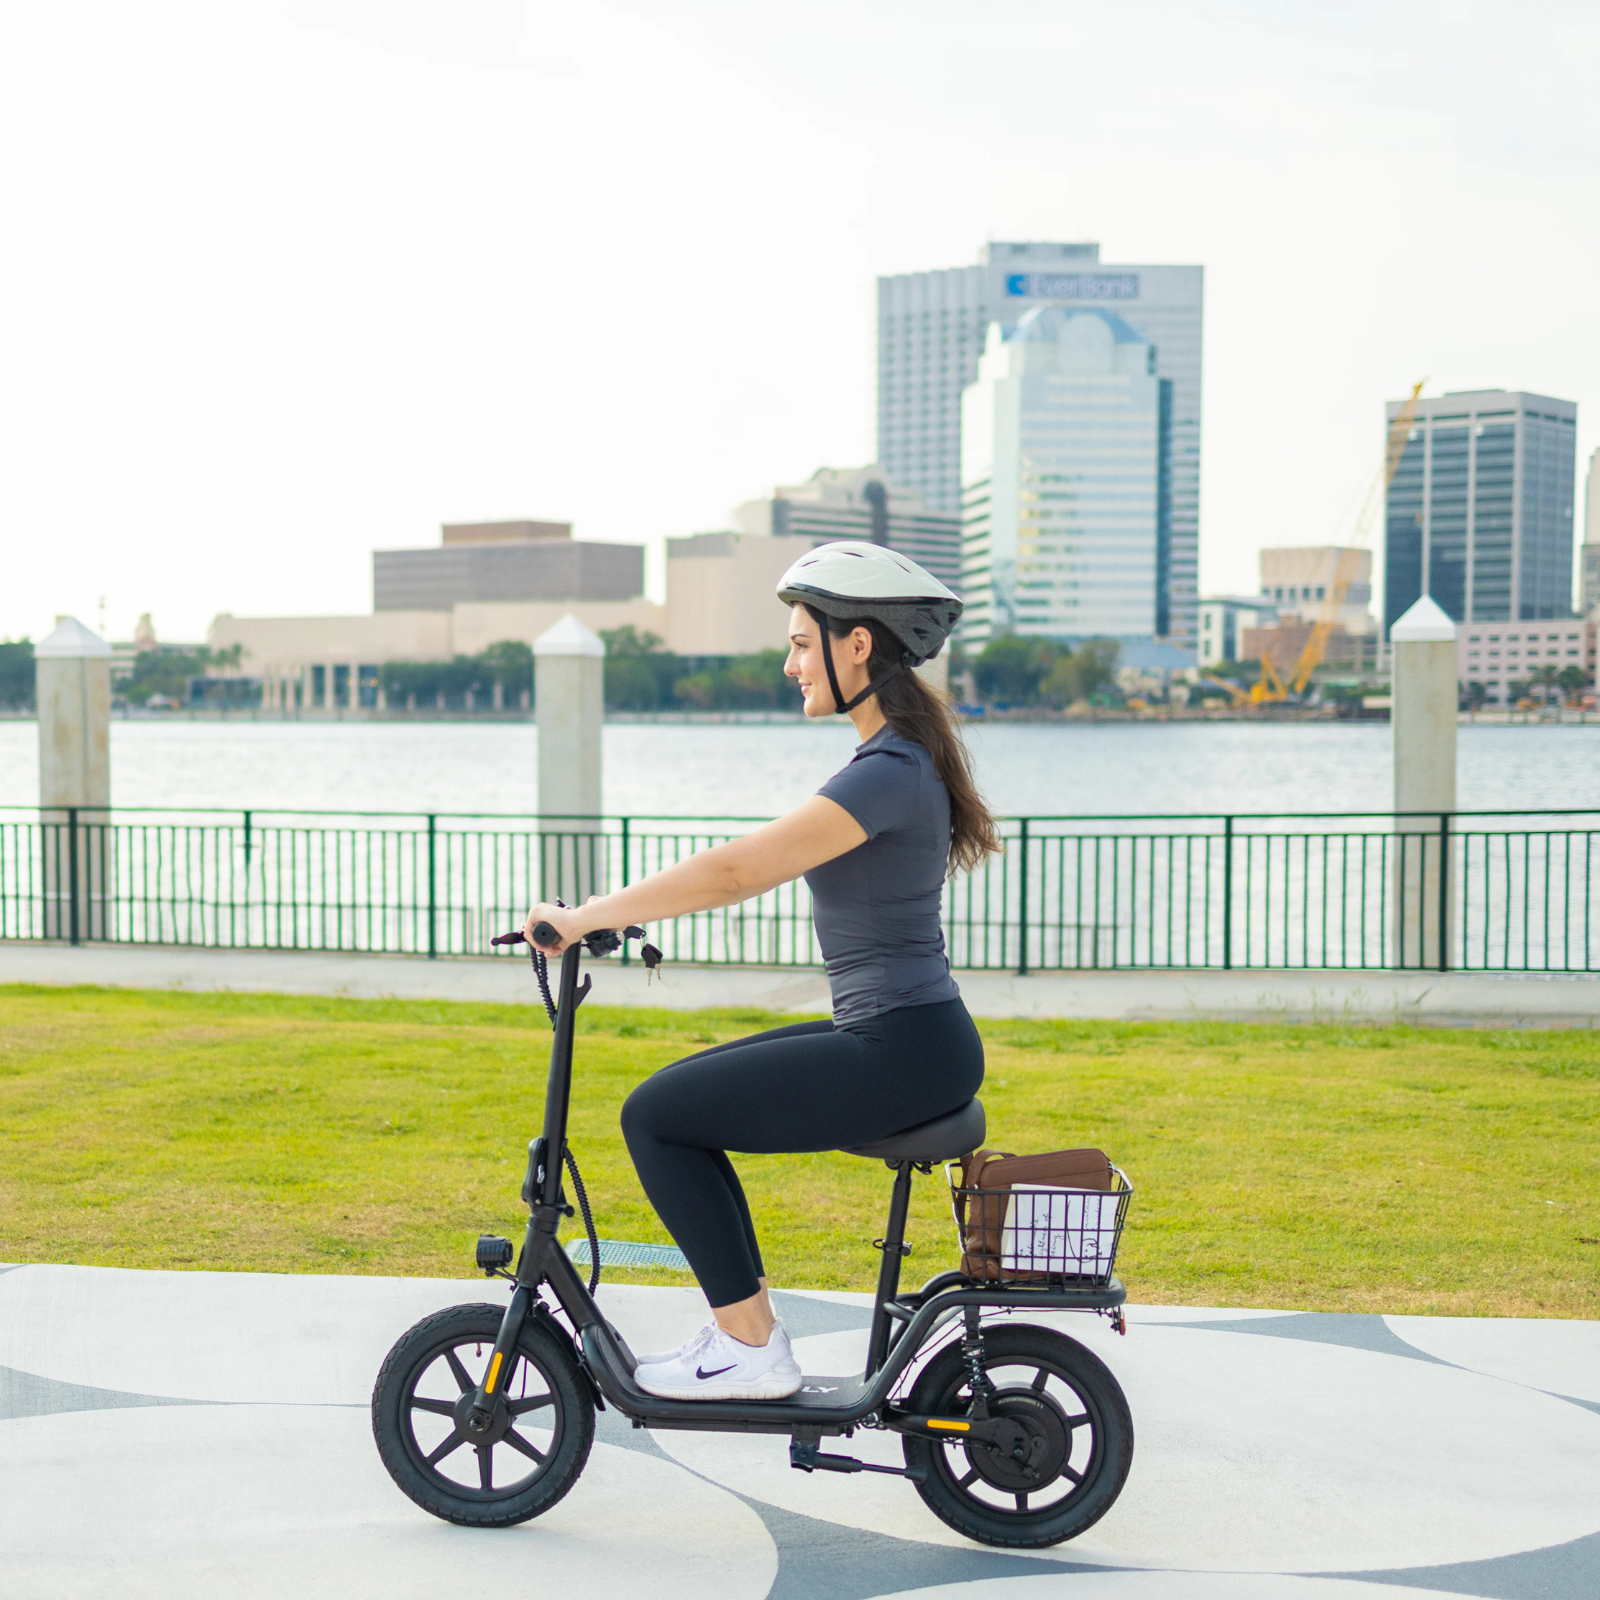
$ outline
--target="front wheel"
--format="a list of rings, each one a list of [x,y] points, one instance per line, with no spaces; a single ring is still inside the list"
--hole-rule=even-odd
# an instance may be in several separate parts
[[[593,1399],[568,1349],[532,1314],[525,1321],[510,1368],[497,1388],[490,1427],[476,1433],[467,1426],[473,1401],[499,1333],[504,1311],[491,1304],[453,1307],[423,1319],[402,1336],[385,1358],[371,1399],[373,1428],[381,1459],[400,1488],[423,1509],[453,1523],[483,1527],[512,1525],[539,1515],[561,1499],[582,1472],[594,1437]]]
[[[1026,1441],[1026,1459],[1014,1459],[993,1447],[905,1435],[902,1448],[923,1500],[944,1522],[968,1537],[992,1545],[1028,1548],[1051,1546],[1082,1533],[1106,1513],[1120,1492],[1131,1464],[1134,1432],[1125,1396],[1110,1370],[1082,1344],[1046,1328],[1024,1325],[985,1329],[983,1371],[989,1385],[988,1415],[1016,1419]],[[940,1351],[920,1374],[906,1402],[906,1409],[924,1415],[962,1416],[970,1412],[973,1398],[968,1367],[959,1340]]]

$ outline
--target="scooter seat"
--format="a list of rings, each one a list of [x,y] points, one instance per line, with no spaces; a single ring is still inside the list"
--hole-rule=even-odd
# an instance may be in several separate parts
[[[849,1149],[847,1153],[894,1163],[909,1161],[923,1164],[947,1160],[972,1153],[982,1146],[986,1132],[986,1118],[981,1102],[975,1098],[953,1112],[903,1131],[887,1138]]]

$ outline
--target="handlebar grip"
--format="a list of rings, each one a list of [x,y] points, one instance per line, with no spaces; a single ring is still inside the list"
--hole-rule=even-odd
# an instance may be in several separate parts
[[[539,921],[533,929],[534,942],[538,945],[545,946],[553,946],[560,943],[560,934],[552,925],[544,921]]]

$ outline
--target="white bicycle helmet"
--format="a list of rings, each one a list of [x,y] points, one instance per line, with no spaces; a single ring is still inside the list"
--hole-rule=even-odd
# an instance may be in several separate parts
[[[933,575],[903,555],[879,544],[863,541],[839,541],[816,547],[793,563],[776,585],[778,598],[787,605],[802,604],[826,634],[826,618],[880,622],[903,646],[902,660],[846,704],[838,685],[831,649],[823,650],[824,662],[837,710],[845,713],[876,692],[893,674],[936,657],[963,611],[963,602]]]

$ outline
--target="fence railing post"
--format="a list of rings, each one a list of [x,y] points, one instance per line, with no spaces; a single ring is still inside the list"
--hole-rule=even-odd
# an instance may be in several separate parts
[[[68,819],[68,885],[70,910],[69,915],[70,944],[77,947],[80,943],[79,896],[80,873],[78,831],[78,807],[68,807],[67,811]]]
[[[1019,946],[1017,975],[1026,976],[1028,972],[1028,945],[1029,843],[1029,819],[1023,816],[1020,820],[1019,903]]]
[[[1233,816],[1224,816],[1224,873],[1222,899],[1222,965],[1224,970],[1232,970],[1232,893],[1233,871]]]
[[[427,952],[429,960],[437,958],[436,916],[436,814],[428,814],[427,821]]]
[[[621,885],[624,889],[629,886],[629,865],[630,819],[624,816],[621,820],[620,846],[621,850]],[[623,939],[621,950],[622,965],[628,965],[630,960],[629,940]]]
[[[1449,813],[1441,813],[1439,820],[1439,846],[1440,852],[1439,875],[1438,928],[1438,971],[1443,972],[1448,970],[1450,927],[1448,914],[1449,902]]]

